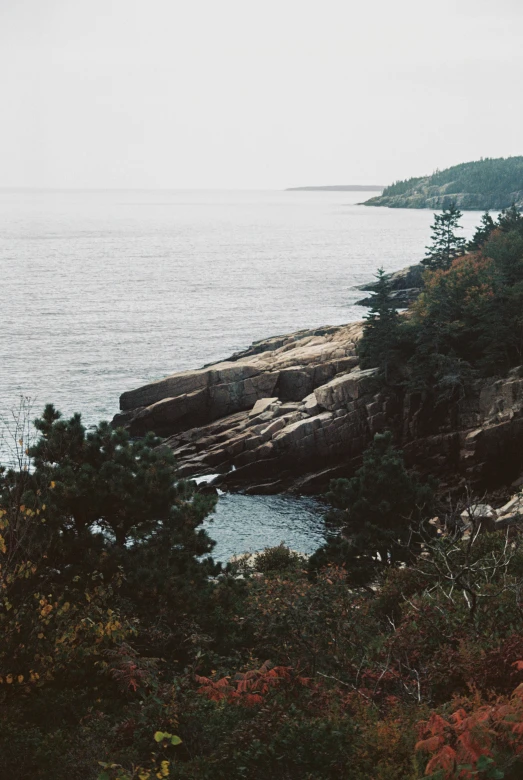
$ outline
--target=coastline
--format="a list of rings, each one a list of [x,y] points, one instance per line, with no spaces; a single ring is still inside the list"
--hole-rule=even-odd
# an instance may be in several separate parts
[[[523,433],[523,372],[515,369],[508,376],[477,380],[468,399],[458,407],[449,403],[435,416],[430,400],[419,394],[382,387],[377,369],[360,370],[356,347],[365,322],[358,322],[299,331],[256,341],[250,347],[214,364],[196,370],[180,372],[120,395],[120,413],[113,418],[113,425],[126,427],[132,436],[140,437],[153,430],[176,455],[180,476],[189,478],[216,475],[209,487],[262,495],[288,493],[313,496],[325,491],[332,478],[352,475],[361,462],[361,455],[376,433],[389,429],[404,453],[407,466],[435,475],[443,486],[455,486],[466,481],[472,485],[496,480],[513,456],[514,443]],[[419,263],[390,275],[397,294],[418,295],[420,289],[411,287],[413,280],[422,278]],[[359,287],[372,291],[373,281]]]

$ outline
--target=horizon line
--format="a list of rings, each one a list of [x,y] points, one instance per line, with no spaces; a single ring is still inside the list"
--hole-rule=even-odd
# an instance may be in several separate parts
[[[332,190],[351,187],[364,189],[369,188],[384,189],[386,185],[366,184],[367,185],[350,184],[348,185],[314,185],[291,187],[172,187],[106,187],[102,186],[84,187],[56,186],[21,186],[17,185],[7,186],[0,186],[0,192],[18,191],[33,192],[62,192],[66,191],[79,192],[142,191],[166,191],[216,191],[239,192],[244,191],[285,192],[300,190]]]

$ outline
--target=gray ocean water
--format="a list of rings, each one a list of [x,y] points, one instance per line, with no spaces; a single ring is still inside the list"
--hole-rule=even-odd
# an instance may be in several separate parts
[[[247,191],[41,191],[0,190],[0,413],[5,415],[23,394],[32,398],[36,412],[50,401],[66,415],[80,411],[87,425],[113,416],[122,392],[174,372],[219,360],[259,339],[300,329],[361,319],[364,311],[354,303],[362,295],[352,287],[371,278],[379,266],[393,271],[420,259],[429,240],[433,212],[362,207],[356,204],[376,193]],[[216,556],[221,559],[233,553],[284,541],[308,553],[323,539],[322,506],[309,499],[227,496],[221,500],[209,532],[217,539]],[[474,211],[463,215],[464,234],[469,237],[481,216]]]

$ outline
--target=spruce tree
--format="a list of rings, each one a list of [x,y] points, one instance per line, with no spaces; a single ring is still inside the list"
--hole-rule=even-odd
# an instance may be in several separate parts
[[[483,246],[490,236],[496,226],[496,225],[488,210],[483,215],[479,226],[477,227],[473,237],[467,245],[467,249],[470,251],[477,251]]]
[[[502,211],[499,216],[497,222],[497,227],[503,232],[507,233],[513,231],[517,231],[523,234],[523,215],[514,203],[513,203],[511,207]]]
[[[391,366],[394,361],[398,339],[399,323],[399,316],[391,295],[391,287],[383,268],[379,268],[376,275],[375,293],[372,298],[370,309],[367,315],[362,338],[359,343],[358,350],[361,368],[379,367],[383,373],[386,381],[389,376]]]
[[[459,221],[463,215],[453,202],[450,206],[444,208],[441,214],[435,214],[432,229],[432,244],[426,248],[428,253],[422,263],[432,270],[442,269],[447,270],[455,258],[464,254],[465,250],[465,238],[456,235],[455,231],[460,228]]]

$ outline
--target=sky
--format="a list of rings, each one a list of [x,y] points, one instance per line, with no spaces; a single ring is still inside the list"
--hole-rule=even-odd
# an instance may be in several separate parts
[[[523,154],[523,0],[395,0],[66,0],[0,0],[0,187],[87,188],[176,188],[276,189],[311,184],[386,184],[469,160]]]

